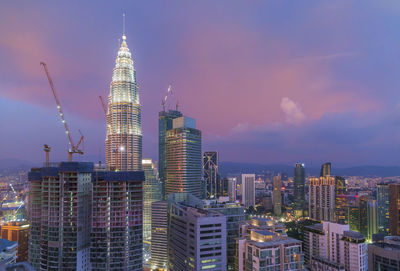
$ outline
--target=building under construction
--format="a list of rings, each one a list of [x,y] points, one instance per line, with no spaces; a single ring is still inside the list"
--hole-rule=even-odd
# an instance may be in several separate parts
[[[103,168],[95,168],[92,162],[63,162],[58,165],[51,165],[41,168],[35,168],[30,171],[28,177],[30,185],[29,208],[31,220],[31,229],[29,241],[29,261],[36,270],[142,270],[142,229],[143,191],[144,173],[140,171],[107,171]]]

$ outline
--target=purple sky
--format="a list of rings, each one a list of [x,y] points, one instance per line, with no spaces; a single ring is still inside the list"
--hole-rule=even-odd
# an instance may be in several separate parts
[[[183,113],[196,119],[198,127],[203,131],[203,150],[218,150],[222,161],[269,163],[293,163],[299,160],[314,164],[330,161],[339,166],[371,164],[382,165],[399,165],[400,141],[400,29],[400,3],[396,1],[305,1],[181,1],[62,1],[6,1],[0,6],[0,107],[1,125],[0,158],[16,158],[33,161],[42,161],[44,156],[42,149],[43,143],[52,146],[52,160],[66,159],[67,140],[47,80],[38,62],[46,61],[50,70],[68,122],[76,140],[80,128],[86,137],[85,148],[89,160],[104,156],[105,118],[97,95],[107,96],[122,26],[122,13],[126,12],[127,43],[133,53],[142,106],[144,157],[157,158],[158,144],[158,112],[161,108],[160,103],[171,83]]]

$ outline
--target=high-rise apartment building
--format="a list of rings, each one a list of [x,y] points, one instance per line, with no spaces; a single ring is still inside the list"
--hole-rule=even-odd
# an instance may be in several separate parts
[[[144,176],[143,172],[133,171],[123,171],[113,172],[102,170],[95,170],[93,163],[81,162],[63,162],[56,166],[32,169],[28,176],[30,184],[29,206],[30,210],[31,228],[29,242],[29,261],[36,270],[138,270],[142,270],[142,211],[143,207],[142,196]]]
[[[305,227],[304,238],[304,245],[305,261],[310,270],[316,271],[323,270],[327,270],[338,271],[342,270],[351,271],[365,271],[368,269],[367,256],[367,249],[364,236],[357,232],[349,230],[349,225],[323,221],[322,224],[317,224]]]
[[[389,183],[389,189],[390,193],[389,195],[389,199],[390,205],[389,203],[390,224],[390,234],[399,236],[400,234],[400,184],[395,183],[391,183],[390,185]]]
[[[287,237],[284,226],[278,222],[276,227],[274,221],[260,218],[262,219],[254,219],[240,226],[240,237],[236,239],[237,247],[235,262],[235,270],[239,271],[256,270],[277,270],[281,271],[288,270],[304,270],[304,260],[302,250],[302,241]]]
[[[158,154],[159,154],[158,166],[159,172],[159,178],[162,185],[162,194],[165,199],[165,194],[166,174],[167,176],[166,169],[166,147],[167,149],[166,140],[166,135],[168,130],[173,129],[173,119],[180,117],[182,117],[182,113],[178,111],[174,110],[164,111],[159,112],[159,119],[158,124],[159,134],[158,132],[159,140],[159,150]]]
[[[110,86],[110,93],[108,97],[107,122],[107,133],[105,142],[106,146],[106,162],[110,169],[116,169],[124,171],[140,170],[142,165],[142,139],[141,116],[141,107],[139,98],[138,85],[136,79],[136,73],[131,53],[127,45],[126,36],[123,34],[122,43],[118,52]]]
[[[218,171],[218,153],[215,151],[208,151],[203,153],[203,174],[206,187],[206,198],[210,199],[215,198],[216,198],[222,194],[220,193],[223,188],[220,182],[220,177]]]
[[[167,216],[168,205],[167,201],[155,201],[157,202],[152,202],[151,207],[152,214],[151,217],[151,226],[152,230],[151,235],[151,254],[150,265],[153,270],[159,269],[160,270],[167,270],[168,244],[168,231],[167,233],[168,225],[168,214]]]
[[[305,202],[305,168],[304,164],[300,163],[296,163],[294,171],[294,212],[296,216],[303,216],[306,205]]]
[[[368,246],[368,270],[372,271],[395,270],[400,270],[400,236],[386,236],[383,242],[377,242]]]
[[[202,164],[201,141],[201,131],[195,128],[195,120],[187,117],[181,117],[173,119],[173,128],[167,131],[166,138],[166,194],[177,193],[189,193],[201,199],[205,193],[202,185]]]
[[[282,185],[281,176],[279,175],[273,177],[273,206],[274,214],[278,216],[280,216],[282,212],[282,200],[281,189]]]
[[[89,224],[90,237],[91,241],[90,246],[90,259],[92,271],[99,270],[115,271],[120,270],[133,270],[137,271],[142,270],[143,247],[143,184],[145,177],[142,171],[118,171],[114,172],[106,171],[96,171],[92,173],[91,186],[87,187],[91,193],[90,199],[92,208],[91,217],[91,228]]]
[[[161,189],[161,184],[158,179],[157,165],[150,159],[142,159],[142,168],[144,172],[145,176],[144,188],[143,193],[143,238],[146,243],[151,242],[151,206],[152,202],[158,201],[162,200]]]
[[[91,220],[90,222],[92,204],[91,195],[91,184],[93,168],[93,163],[64,162],[58,167],[47,167],[31,170],[28,175],[30,183],[30,189],[29,204],[30,210],[31,228],[29,244],[29,261],[36,270],[65,270],[91,270],[90,259],[90,250]]]
[[[18,262],[28,261],[28,244],[29,226],[28,222],[24,221],[26,222],[9,222],[5,224],[1,225],[1,238],[16,242],[18,243],[17,259],[15,260]]]
[[[332,176],[331,175],[331,163],[329,162],[322,164],[320,173],[320,177]]]
[[[309,218],[320,221],[334,221],[335,209],[335,192],[336,188],[335,183],[335,177],[331,176],[324,177],[314,178],[309,178]]]
[[[246,207],[244,208],[248,208],[251,206],[255,207],[255,174],[242,174],[241,176],[242,184],[241,182],[242,198],[242,204]]]
[[[389,205],[389,184],[385,183],[380,183],[378,184],[377,185],[377,216],[378,232],[381,233],[388,235],[390,231],[390,226]]]
[[[211,209],[207,209],[199,208],[189,202],[192,195],[182,193],[176,197],[189,197],[184,201],[175,200],[171,200],[175,193],[168,196],[169,202],[168,213],[169,217],[168,234],[168,270],[183,271],[219,270],[223,271],[227,270],[227,264],[226,243],[227,239],[226,224],[226,217],[220,213]]]

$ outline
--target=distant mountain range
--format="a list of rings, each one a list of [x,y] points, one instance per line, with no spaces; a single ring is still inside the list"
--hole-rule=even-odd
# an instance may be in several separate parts
[[[251,173],[261,174],[270,172],[275,174],[282,173],[286,173],[290,176],[293,176],[294,172],[294,165],[278,164],[259,164],[247,163],[225,162],[220,162],[219,169],[221,175],[226,176],[230,174]],[[358,176],[371,177],[375,176],[379,177],[383,177],[400,176],[400,166],[373,166],[375,165],[358,166],[342,168],[338,168],[332,165],[332,175],[345,176]],[[317,176],[320,174],[320,167],[306,167],[306,175],[310,175]]]
[[[285,164],[264,164],[248,163],[226,162],[220,162],[219,169],[221,175],[224,176],[246,173],[256,173],[254,174],[271,173],[275,174],[282,173],[286,173],[290,176],[293,176],[294,170],[294,166]],[[383,177],[400,176],[400,166],[376,166],[372,165],[338,168],[332,165],[332,174],[342,176],[355,176],[374,177],[372,176]],[[32,163],[34,162],[18,159],[0,159],[0,171],[11,170],[28,170],[33,167],[42,166],[43,163]],[[320,167],[306,167],[306,175],[318,176],[320,172]],[[97,162],[93,155],[92,160]],[[82,158],[87,161],[89,157]]]

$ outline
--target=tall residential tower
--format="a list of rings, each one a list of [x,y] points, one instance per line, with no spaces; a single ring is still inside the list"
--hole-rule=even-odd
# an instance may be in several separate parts
[[[142,162],[142,141],[141,118],[141,108],[139,99],[138,86],[136,80],[136,73],[132,57],[126,42],[126,37],[124,34],[122,38],[122,43],[117,55],[116,62],[113,72],[112,81],[110,85],[110,93],[108,97],[107,123],[106,150],[106,163],[112,169],[116,169],[126,171],[137,170],[141,170]]]

